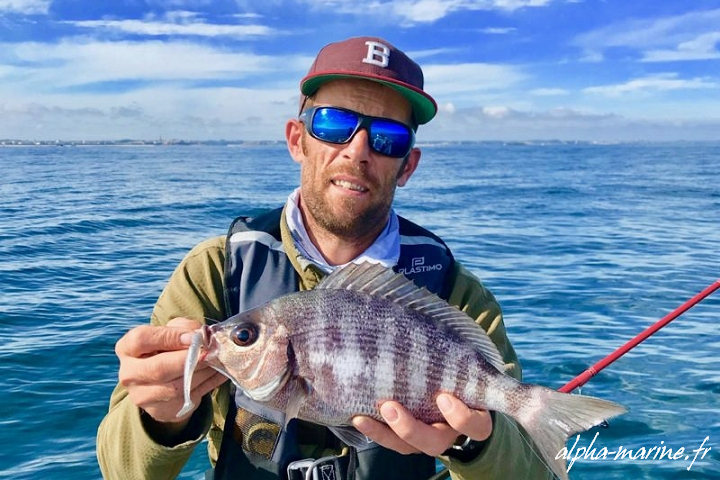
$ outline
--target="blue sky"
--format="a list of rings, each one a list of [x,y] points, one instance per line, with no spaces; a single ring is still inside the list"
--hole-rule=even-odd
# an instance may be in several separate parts
[[[612,141],[643,140],[720,140],[720,3],[716,0],[671,1],[585,0],[372,0],[367,2],[330,0],[91,0],[0,0],[0,138],[59,139],[181,138],[186,139],[283,139],[285,119],[296,114],[298,84],[318,50],[328,42],[359,35],[381,36],[413,56],[425,70],[426,90],[437,99],[441,110],[433,122],[420,129],[419,140],[515,140],[548,139]]]

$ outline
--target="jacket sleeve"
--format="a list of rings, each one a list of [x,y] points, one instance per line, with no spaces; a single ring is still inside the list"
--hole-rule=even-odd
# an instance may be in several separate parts
[[[466,463],[446,457],[438,458],[449,468],[453,480],[482,480],[520,478],[528,480],[545,480],[554,478],[533,449],[528,436],[516,422],[507,416],[498,414],[494,418],[493,432],[476,458]],[[516,354],[507,336],[500,306],[494,297],[475,276],[460,264],[456,262],[454,283],[448,303],[456,306],[473,318],[488,334],[497,347],[504,360],[506,373],[518,380],[522,379],[521,367]]]
[[[125,388],[118,383],[111,396],[109,410],[98,429],[97,438],[97,457],[104,478],[129,480],[140,479],[168,479],[175,478],[189,458],[194,448],[206,435],[211,423],[213,411],[209,396],[205,397],[190,421],[188,431],[182,432],[182,441],[161,444],[150,436],[143,423],[144,414],[131,401]],[[152,325],[164,325],[177,316],[201,320],[207,318],[224,319],[222,279],[224,256],[224,242],[222,236],[199,244],[187,255],[175,270],[153,309],[151,320]]]

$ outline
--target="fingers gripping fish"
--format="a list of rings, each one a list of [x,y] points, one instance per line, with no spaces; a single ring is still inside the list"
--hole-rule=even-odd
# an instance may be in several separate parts
[[[426,290],[419,288],[405,277],[379,265],[363,264],[344,267],[332,273],[313,290],[289,294],[201,330],[195,337],[187,360],[185,384],[186,404],[181,412],[186,413],[192,408],[189,396],[191,377],[202,349],[205,353],[204,361],[231,379],[249,398],[286,413],[286,419],[295,417],[346,432],[354,415],[367,415],[383,422],[378,409],[384,401],[395,400],[405,406],[415,417],[427,423],[442,422],[444,418],[436,406],[435,399],[440,392],[452,393],[471,408],[493,410],[511,417],[523,426],[533,440],[544,461],[560,479],[566,479],[565,460],[555,458],[570,435],[585,430],[625,411],[622,406],[595,398],[560,393],[544,387],[522,383],[505,374],[502,357],[486,333],[467,315]]]

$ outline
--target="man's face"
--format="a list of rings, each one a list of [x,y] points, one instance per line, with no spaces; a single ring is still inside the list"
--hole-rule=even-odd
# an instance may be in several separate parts
[[[369,148],[367,130],[359,130],[348,144],[330,144],[311,137],[301,123],[296,125],[301,129],[299,151],[291,149],[293,156],[301,165],[301,208],[309,228],[318,227],[338,237],[349,239],[358,238],[379,233],[386,223],[393,199],[396,186],[403,186],[416,168],[420,154],[419,150],[413,149],[407,162],[378,154]],[[410,124],[411,106],[398,92],[373,82],[353,79],[332,81],[322,86],[314,96],[314,105],[343,107],[366,115],[389,118]]]

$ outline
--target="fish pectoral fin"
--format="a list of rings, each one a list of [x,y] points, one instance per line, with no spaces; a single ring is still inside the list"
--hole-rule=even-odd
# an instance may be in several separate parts
[[[347,445],[354,447],[358,450],[362,450],[367,449],[376,445],[377,444],[352,426],[328,426],[328,429],[343,442]]]
[[[291,380],[288,386],[288,399],[285,410],[285,427],[292,418],[297,418],[300,410],[311,389],[309,382],[304,379],[296,378],[298,379]]]

